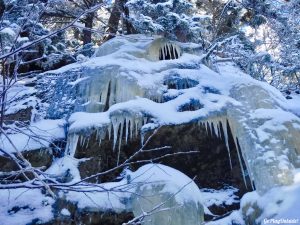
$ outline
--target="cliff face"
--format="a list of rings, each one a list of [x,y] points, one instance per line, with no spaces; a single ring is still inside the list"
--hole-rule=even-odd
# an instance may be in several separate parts
[[[239,208],[239,200],[246,192],[255,191],[260,195],[267,195],[271,188],[294,184],[294,175],[299,167],[300,139],[300,119],[289,111],[287,101],[279,92],[265,83],[254,80],[230,63],[221,63],[216,65],[217,73],[202,64],[203,58],[197,45],[172,42],[162,38],[133,35],[124,37],[117,37],[102,45],[91,59],[85,62],[69,65],[58,70],[41,75],[37,86],[39,98],[44,102],[33,116],[33,121],[42,115],[50,121],[60,121],[57,127],[66,137],[66,143],[57,141],[47,148],[53,158],[45,160],[46,172],[57,182],[77,188],[58,191],[59,197],[53,211],[57,219],[49,223],[69,224],[66,219],[83,220],[85,224],[105,224],[102,220],[109,211],[109,220],[111,224],[119,224],[143,213],[137,206],[139,204],[151,211],[159,201],[168,201],[167,207],[171,208],[183,203],[183,211],[176,209],[165,212],[163,218],[172,218],[178,222],[173,224],[183,224],[180,219],[171,215],[189,215],[193,225],[202,222],[204,212],[206,221]],[[142,165],[154,162],[166,165],[165,172],[171,167],[186,174],[169,180],[161,174],[159,185],[143,186],[150,178],[132,183],[127,175],[137,173]],[[195,179],[186,181],[198,188],[196,202],[172,199],[181,187],[175,183],[179,179],[184,179],[185,175]],[[246,222],[250,224],[262,214],[264,209],[256,207],[257,203],[245,200],[236,223]],[[147,201],[137,200],[138,195],[156,195],[160,193],[159,198],[151,198],[155,202],[148,205]],[[89,185],[89,193],[79,193],[83,185]],[[163,221],[158,213],[153,215],[152,221]],[[131,172],[119,177],[126,166]],[[125,193],[119,189],[120,185],[128,187]],[[173,185],[175,189],[167,188],[166,180]],[[92,188],[101,188],[106,191],[98,193]],[[223,189],[223,200],[219,200],[216,196],[220,195]],[[68,213],[62,214],[64,208],[68,208]],[[246,213],[252,207],[255,213]],[[225,202],[224,195],[229,197]],[[191,193],[183,191],[187,196]],[[159,174],[158,170],[152,173]],[[192,214],[183,213],[188,211]]]

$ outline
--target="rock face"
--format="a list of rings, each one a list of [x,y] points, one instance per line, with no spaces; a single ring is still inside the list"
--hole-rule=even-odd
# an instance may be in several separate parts
[[[44,224],[45,225],[75,225],[79,224],[98,225],[119,225],[128,221],[133,218],[133,214],[129,212],[118,212],[118,213],[110,211],[104,212],[96,208],[86,208],[82,209],[72,202],[61,198],[57,200],[55,204],[53,205],[54,219]],[[68,213],[61,213],[65,211]]]
[[[40,168],[43,170],[45,170],[50,167],[53,161],[53,158],[52,149],[48,148],[44,148],[42,149],[32,150],[23,152],[23,154],[24,158],[28,160],[34,168],[35,167]],[[24,179],[24,178],[21,173],[20,175],[16,177],[10,175],[10,172],[14,171],[18,171],[19,169],[15,162],[10,158],[5,155],[0,155],[0,171],[5,173],[0,174],[0,178],[5,179],[3,178],[7,177],[9,182],[9,180],[18,179]],[[32,176],[29,172],[28,176]]]
[[[220,73],[216,73],[202,64],[202,57],[198,55],[198,46],[173,42],[157,37],[134,36],[117,37],[107,42],[96,52],[94,57],[84,63],[71,65],[47,74],[49,81],[40,85],[49,101],[48,118],[56,118],[68,117],[68,137],[65,156],[77,160],[80,177],[83,178],[119,165],[127,159],[146,143],[148,149],[171,146],[160,151],[150,152],[139,155],[136,160],[155,158],[181,171],[191,177],[198,175],[195,181],[199,187],[221,188],[225,185],[232,185],[239,188],[241,195],[250,190],[256,189],[262,195],[272,187],[293,184],[293,171],[299,167],[299,152],[300,119],[285,108],[286,99],[276,90],[263,83],[256,81],[244,74],[231,64],[218,64]],[[152,221],[159,221],[168,224],[170,218],[177,218],[171,224],[184,224],[177,215],[187,220],[192,217],[192,224],[200,224],[203,220],[201,205],[188,201],[183,204],[183,211],[176,207],[164,217],[164,213],[153,214]],[[140,186],[138,192],[143,195],[155,193],[151,204],[141,199],[134,198],[132,202],[135,215],[139,215],[138,202],[148,210],[158,202],[168,200],[172,194],[164,190],[165,183],[157,185]],[[121,171],[117,170],[104,176],[95,177],[88,182],[100,183],[113,180]],[[158,133],[148,142],[148,138],[156,128]],[[170,200],[166,205],[169,207],[176,205],[177,201]],[[169,158],[159,158],[166,154],[174,154]],[[45,83],[50,92],[44,91]],[[137,169],[140,165],[134,165],[131,169]],[[190,155],[186,154],[189,150],[194,152]]]

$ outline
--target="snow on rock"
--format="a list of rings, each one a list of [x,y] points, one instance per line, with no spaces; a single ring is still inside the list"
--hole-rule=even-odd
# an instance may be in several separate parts
[[[32,221],[36,221],[36,223],[45,223],[49,221],[53,218],[52,207],[54,200],[50,197],[45,196],[39,189],[30,189],[21,188],[17,189],[0,189],[0,223],[6,225],[22,225],[31,224]]]
[[[100,192],[98,187],[97,191],[92,191],[96,189],[91,186],[87,187],[86,185],[82,187],[85,192],[72,191],[66,192],[60,192],[60,196],[71,202],[77,203],[77,207],[80,209],[89,209],[89,211],[103,212],[112,211],[118,213],[123,212],[129,210],[126,203],[126,199],[129,199],[131,195],[131,191],[126,185],[126,181],[122,181],[118,182],[115,182],[99,184],[99,186],[102,190]]]
[[[0,33],[2,34],[6,34],[10,36],[15,37],[16,35],[15,30],[14,32],[11,28],[7,27],[2,29],[1,29]]]
[[[70,216],[71,214],[69,210],[65,208],[64,207],[61,211],[61,214],[65,216]]]
[[[26,82],[27,81],[23,80],[17,82],[8,89],[6,99],[7,99],[5,113],[6,115],[16,113],[21,110],[24,109],[31,107],[35,107],[35,104],[36,106],[38,99],[34,96],[32,96],[36,93],[36,89],[32,87],[25,86]],[[31,79],[28,79],[27,82],[31,82]]]
[[[287,102],[287,109],[288,109],[297,115],[300,116],[300,94],[293,94],[289,96],[293,98],[291,100],[290,98]]]
[[[9,153],[13,153],[17,151],[22,151],[33,150],[42,148],[49,147],[52,141],[65,138],[65,133],[64,129],[65,121],[66,120],[61,119],[57,120],[41,120],[37,122],[34,122],[27,126],[20,128],[12,126],[10,128],[10,132],[6,136],[3,134],[0,135],[0,147],[4,150]]]

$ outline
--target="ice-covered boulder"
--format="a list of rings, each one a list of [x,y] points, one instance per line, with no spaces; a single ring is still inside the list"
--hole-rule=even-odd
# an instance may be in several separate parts
[[[131,174],[127,174],[127,180],[137,184],[136,190],[131,199],[131,205],[135,218],[142,218],[143,224],[146,225],[178,225],[187,224],[200,225],[204,220],[204,211],[201,193],[194,181],[179,171],[164,165],[158,164],[148,164],[141,167],[138,170]]]

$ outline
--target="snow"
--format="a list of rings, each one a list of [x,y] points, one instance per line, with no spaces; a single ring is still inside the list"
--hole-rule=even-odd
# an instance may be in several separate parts
[[[6,115],[15,113],[23,109],[25,109],[30,107],[34,107],[36,105],[37,101],[36,97],[33,96],[36,92],[35,88],[26,86],[24,85],[33,80],[29,79],[26,81],[20,81],[16,82],[12,87],[8,89],[6,100],[6,108],[5,113]],[[2,84],[1,81],[0,84]]]
[[[10,28],[8,27],[6,27],[0,30],[1,35],[2,34],[6,34],[12,37],[15,37],[16,33]]]
[[[46,170],[47,174],[49,174],[50,177],[65,177],[68,172],[70,175],[71,181],[72,183],[80,181],[81,179],[80,173],[78,169],[78,165],[80,161],[85,160],[83,159],[79,160],[67,155],[68,156],[63,156],[65,157],[55,159],[51,166]]]
[[[78,112],[73,114],[72,114],[68,121],[71,125],[69,129],[70,129],[70,131],[76,130],[80,130],[82,129],[100,126],[100,127],[106,124],[110,123],[110,121],[108,113],[92,113]]]
[[[230,225],[234,224],[245,225],[244,219],[239,211],[233,211],[230,215],[223,218],[219,219],[215,221],[211,221],[206,223],[206,225]]]
[[[21,188],[17,189],[0,189],[0,216],[1,224],[6,225],[24,225],[29,224],[35,219],[40,223],[45,223],[53,218],[52,205],[54,202],[53,198],[48,197],[41,193],[41,190],[37,189],[30,189]]]
[[[218,206],[227,205],[231,205],[235,203],[239,203],[239,200],[237,195],[234,194],[239,190],[233,187],[227,187],[229,188],[218,190],[204,188],[206,189],[201,189],[201,193],[203,197],[204,200],[203,201],[205,206],[209,207],[214,205]]]
[[[64,208],[61,210],[61,214],[65,216],[70,216],[71,214],[68,209]]]
[[[300,116],[300,94],[293,94],[291,95],[292,99],[287,100],[287,109],[288,109],[295,114],[299,116]]]

